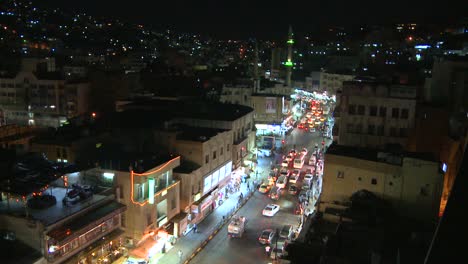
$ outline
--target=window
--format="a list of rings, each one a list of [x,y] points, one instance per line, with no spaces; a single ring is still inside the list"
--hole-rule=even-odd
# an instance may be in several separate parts
[[[355,129],[355,133],[360,133],[358,134],[362,133],[362,124],[356,124]]]
[[[359,105],[358,108],[358,114],[361,115],[365,115],[365,106],[363,105]]]
[[[399,108],[392,108],[392,118],[399,118]]]
[[[205,158],[205,164],[208,164],[209,160],[209,155],[206,155]]]
[[[409,110],[407,109],[402,109],[401,112],[401,118],[404,119],[408,119],[409,115]]]
[[[377,135],[379,136],[383,136],[384,134],[384,127],[383,125],[379,125],[378,127],[377,125]]]
[[[389,184],[391,186],[393,186],[393,182],[390,181]]]
[[[429,191],[428,189],[429,185],[427,183],[425,187],[421,187],[420,190],[420,195],[423,196],[427,196],[429,195]]]
[[[372,116],[377,116],[377,106],[371,106],[370,109],[369,115]]]
[[[348,112],[350,115],[355,115],[356,113],[356,105],[349,105]]]
[[[347,130],[349,133],[353,133],[354,131],[354,124],[347,124]]]
[[[362,181],[362,178],[360,177],[358,177],[358,181]]]
[[[337,176],[337,178],[342,179],[344,178],[344,172],[342,171],[338,171]]]
[[[62,158],[67,159],[67,151],[64,147],[62,150]]]
[[[379,116],[382,117],[386,117],[386,110],[387,112],[386,107],[380,107],[379,112]]]
[[[407,128],[400,128],[400,137],[406,137],[408,136],[408,132]]]
[[[171,208],[172,210],[176,208],[176,202],[174,198],[172,198],[171,201]]]
[[[375,125],[368,125],[368,134],[370,135],[374,135],[375,133]]]
[[[214,151],[213,154],[213,160],[217,159],[216,158],[216,151]]]
[[[220,155],[223,155],[223,150],[224,150],[222,146],[220,150]]]
[[[376,185],[377,185],[377,179],[376,178],[372,178],[371,183],[371,184]]]
[[[61,158],[61,149],[59,148],[56,149],[57,153],[57,158]]]
[[[227,152],[231,151],[230,150],[230,144],[227,144]]]
[[[397,136],[397,129],[395,127],[391,127],[390,130],[390,136],[395,137]]]

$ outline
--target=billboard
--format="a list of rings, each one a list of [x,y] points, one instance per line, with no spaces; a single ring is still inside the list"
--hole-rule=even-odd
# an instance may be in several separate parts
[[[272,113],[272,114],[276,113],[276,107],[277,103],[276,102],[277,98],[275,97],[266,97],[265,100],[265,113]]]

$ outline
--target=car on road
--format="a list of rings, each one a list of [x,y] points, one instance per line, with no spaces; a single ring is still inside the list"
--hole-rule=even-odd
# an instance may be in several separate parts
[[[270,190],[269,197],[273,200],[279,200],[279,199],[281,195],[281,188],[279,188],[276,186],[275,186]]]
[[[285,176],[280,176],[276,182],[276,186],[279,188],[285,188],[288,180],[289,179]]]
[[[308,151],[306,148],[303,148],[301,151],[302,154],[307,155]],[[311,129],[312,129],[312,128],[311,127]]]
[[[311,181],[312,183],[313,175],[311,174],[305,174],[304,179],[304,184],[309,185],[310,185]]]
[[[315,153],[313,153],[310,158],[309,161],[309,165],[315,165],[316,159]]]
[[[293,227],[292,225],[283,225],[283,226],[279,234],[280,239],[281,238],[284,238],[288,240],[292,238],[294,232]]]
[[[294,169],[292,172],[292,176],[291,174],[292,177],[299,176],[301,172],[301,170],[299,169]]]
[[[281,164],[282,167],[287,167],[285,168],[289,167],[289,163],[291,163],[286,159],[284,159]]]
[[[294,159],[295,155],[293,153],[289,153],[285,158],[284,160],[288,162],[290,162]]]
[[[275,204],[269,204],[263,209],[262,214],[264,216],[268,216],[272,217],[273,216],[279,211],[280,207],[279,205]]]
[[[290,185],[288,189],[288,193],[292,195],[296,195],[299,191],[298,187],[294,185]]]
[[[271,244],[275,237],[275,231],[272,229],[264,229],[258,239],[259,243],[266,245],[267,245]]]
[[[268,193],[270,191],[271,187],[271,186],[266,183],[262,183],[259,188],[258,191],[261,193]]]
[[[280,177],[283,176],[287,177],[287,179],[290,175],[290,170],[286,169],[287,168],[282,168],[280,171]]]

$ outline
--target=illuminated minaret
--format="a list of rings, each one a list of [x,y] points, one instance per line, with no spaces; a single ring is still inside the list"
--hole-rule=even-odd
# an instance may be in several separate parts
[[[292,27],[290,24],[289,29],[287,44],[288,52],[287,60],[284,65],[286,66],[286,71],[287,69],[286,76],[286,85],[289,87],[291,87],[291,79],[293,63],[292,58],[292,46],[294,43]]]

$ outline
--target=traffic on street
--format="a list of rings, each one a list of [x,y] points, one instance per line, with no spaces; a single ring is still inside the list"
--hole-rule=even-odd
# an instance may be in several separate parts
[[[189,262],[194,263],[269,263],[273,260],[283,258],[287,256],[286,246],[297,237],[308,215],[314,213],[316,202],[321,192],[323,168],[324,164],[323,157],[324,152],[331,143],[331,128],[327,127],[330,122],[323,122],[328,118],[324,113],[324,108],[329,109],[331,106],[313,100],[303,105],[304,111],[299,123],[281,139],[281,147],[277,148],[269,155],[259,155],[256,170],[257,176],[255,180],[257,190],[248,202],[238,211],[233,223],[224,226],[210,242]],[[235,228],[240,228],[242,235],[232,235]]]

